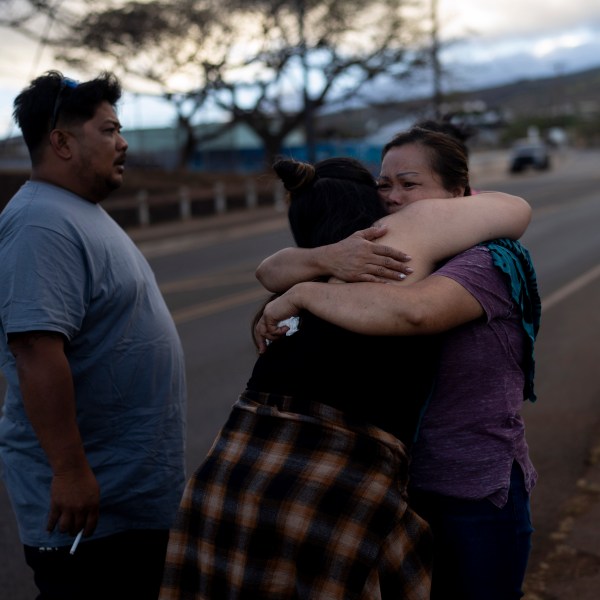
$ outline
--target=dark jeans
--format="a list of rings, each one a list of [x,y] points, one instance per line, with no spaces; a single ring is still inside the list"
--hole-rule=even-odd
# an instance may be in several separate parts
[[[457,499],[424,492],[412,491],[410,495],[412,508],[431,525],[434,538],[434,562],[431,600],[515,600],[523,597],[522,586],[531,549],[532,530],[529,497],[525,489],[523,472],[515,462],[511,474],[511,485],[507,503],[501,510],[487,500],[474,501]]]
[[[33,569],[35,583],[40,592],[35,600],[157,600],[169,535],[168,530],[132,530],[92,541],[82,540],[73,555],[69,554],[70,546],[48,549],[24,546],[26,562]]]

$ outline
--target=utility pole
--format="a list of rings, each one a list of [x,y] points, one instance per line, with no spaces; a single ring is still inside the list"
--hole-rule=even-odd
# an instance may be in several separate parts
[[[307,47],[305,35],[305,0],[297,0],[298,24],[300,57],[303,73],[303,99],[304,121],[305,143],[307,154],[307,161],[313,164],[316,160],[316,149],[314,119],[314,112],[309,87],[310,78],[309,75],[309,66],[307,60]]]
[[[443,73],[439,55],[441,46],[439,34],[438,0],[430,0],[431,43],[430,51],[430,55],[433,83],[433,91],[432,100],[435,118],[438,119],[442,118],[441,110],[443,99],[442,81]]]

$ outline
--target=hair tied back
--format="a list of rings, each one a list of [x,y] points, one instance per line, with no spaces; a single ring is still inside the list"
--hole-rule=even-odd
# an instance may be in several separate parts
[[[313,183],[316,178],[316,172],[314,166],[309,163],[301,162],[290,159],[281,159],[276,161],[273,167],[278,176],[281,180],[286,190],[290,192],[296,191]]]

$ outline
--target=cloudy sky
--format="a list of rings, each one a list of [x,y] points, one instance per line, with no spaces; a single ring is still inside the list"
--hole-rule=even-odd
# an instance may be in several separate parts
[[[600,66],[600,2],[596,0],[437,0],[440,19],[440,31],[442,38],[463,40],[460,44],[451,45],[445,52],[444,62],[451,67],[453,87],[460,89],[487,86],[523,78],[533,78],[577,71]],[[50,68],[57,67],[49,53],[41,51],[39,46],[9,31],[3,30],[0,36],[0,138],[17,134],[11,119],[12,99],[35,76]],[[127,95],[123,99],[120,116],[125,128],[168,125],[174,117],[164,103]]]
[[[588,0],[438,0],[442,34],[448,37],[465,39],[465,43],[456,46],[446,57],[448,64],[471,64],[472,79],[481,78],[486,84],[489,80],[544,76],[600,66],[600,3]]]

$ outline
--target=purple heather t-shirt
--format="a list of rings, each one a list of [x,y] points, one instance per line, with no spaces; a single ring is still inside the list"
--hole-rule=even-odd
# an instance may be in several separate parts
[[[454,279],[472,294],[485,310],[485,316],[445,334],[435,390],[423,418],[417,440],[412,450],[411,487],[463,499],[488,499],[501,508],[507,502],[512,462],[517,461],[524,472],[526,489],[530,492],[538,476],[531,462],[525,437],[525,427],[520,412],[523,403],[525,344],[526,335],[521,323],[520,310],[511,298],[509,285],[501,271],[493,266],[491,255],[487,248],[479,246],[464,252],[450,260],[433,275]]]

